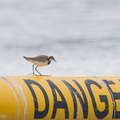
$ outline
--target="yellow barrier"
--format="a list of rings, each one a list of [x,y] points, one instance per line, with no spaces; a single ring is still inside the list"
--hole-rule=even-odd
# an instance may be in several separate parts
[[[120,118],[120,78],[119,76],[111,77],[43,77],[45,76],[38,77],[40,76],[27,77],[23,76],[23,77],[6,76],[4,77],[0,77],[0,120],[54,120],[52,119],[59,120],[96,120],[100,119],[105,120],[119,120]]]

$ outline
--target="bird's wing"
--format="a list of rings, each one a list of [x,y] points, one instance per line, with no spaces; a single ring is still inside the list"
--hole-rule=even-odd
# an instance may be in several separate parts
[[[35,61],[39,61],[40,63],[40,61],[44,62],[44,61],[48,60],[48,56],[44,55],[39,55],[41,56],[37,56],[33,58]]]

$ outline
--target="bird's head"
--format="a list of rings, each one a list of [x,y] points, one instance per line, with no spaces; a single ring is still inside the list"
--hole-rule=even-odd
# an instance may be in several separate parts
[[[50,61],[54,61],[57,62],[53,56],[49,56],[48,58]]]

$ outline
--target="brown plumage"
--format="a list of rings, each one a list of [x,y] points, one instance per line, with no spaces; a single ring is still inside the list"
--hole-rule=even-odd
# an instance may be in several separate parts
[[[53,62],[53,59],[56,63],[56,61],[53,56],[39,55],[40,56],[32,57],[27,57],[23,56],[26,60],[32,63],[33,63],[33,73],[35,76],[34,69],[34,65],[36,65],[36,66],[35,70],[41,75],[42,75],[37,69],[37,67],[40,67],[45,66],[50,64],[52,60]]]

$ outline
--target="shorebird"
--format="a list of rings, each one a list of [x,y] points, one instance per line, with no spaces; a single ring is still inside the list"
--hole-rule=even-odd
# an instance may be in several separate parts
[[[23,58],[24,58],[28,61],[34,64],[32,65],[33,75],[36,75],[34,71],[34,66],[36,66],[35,69],[39,74],[41,77],[42,75],[38,70],[37,68],[40,67],[49,65],[52,61],[58,62],[54,59],[54,57],[53,56],[39,55],[40,56],[32,57],[27,57],[23,56]]]

